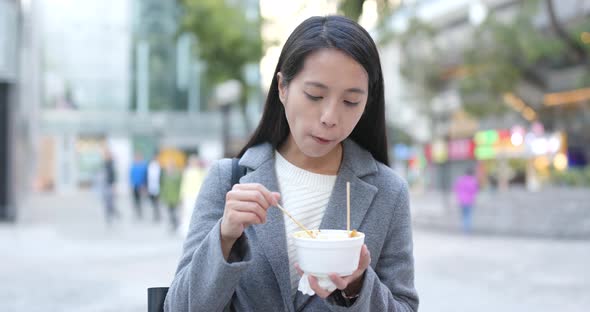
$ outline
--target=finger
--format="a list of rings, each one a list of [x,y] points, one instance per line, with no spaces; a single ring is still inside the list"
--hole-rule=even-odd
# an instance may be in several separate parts
[[[270,206],[270,203],[263,194],[256,190],[233,190],[229,192],[229,200],[245,201],[249,201],[256,202],[262,207],[266,209]]]
[[[260,218],[256,214],[249,212],[244,212],[234,211],[234,212],[228,215],[227,217],[228,221],[232,224],[237,224],[242,225],[245,227],[254,224],[260,224],[261,222]]]
[[[257,183],[246,183],[244,184],[237,184],[233,187],[236,189],[242,190],[246,190],[259,191],[266,199],[269,204],[276,204],[273,197],[271,192],[265,187],[261,184]]]
[[[275,201],[276,202],[272,203],[275,207],[278,204],[281,197],[280,193],[276,192],[272,192],[272,197],[273,195]]]
[[[254,202],[241,202],[235,204],[234,210],[243,213],[252,213],[256,215],[259,219],[261,224],[266,222],[266,214],[267,216],[266,210],[261,207],[258,203]]]
[[[294,266],[296,269],[300,277],[301,276],[304,274],[304,273],[302,269],[300,267],[298,263],[295,263]]]
[[[366,270],[370,264],[371,260],[370,251],[369,251],[367,246],[364,244],[361,250],[361,255],[359,261],[359,265],[357,270],[360,270],[364,272],[364,270]]]
[[[240,207],[245,206],[251,207],[253,203],[265,212],[268,207],[269,207],[268,203],[264,197],[260,193],[253,191],[230,191],[229,200],[226,200],[236,207]]]
[[[348,286],[349,282],[349,278],[344,277],[340,277],[338,274],[334,273],[330,273],[329,276],[331,280],[336,286],[338,289],[342,290],[346,288]]]
[[[320,287],[318,281],[316,277],[310,275],[308,278],[309,283],[311,287],[318,296],[324,299],[328,297],[331,293],[324,289]]]
[[[370,264],[371,260],[369,251],[366,245],[363,245],[361,249],[361,254],[359,258],[359,263],[357,268],[352,274],[347,276],[341,277],[334,273],[329,275],[331,279],[334,283],[339,289],[345,289],[351,283],[363,275],[366,270]]]

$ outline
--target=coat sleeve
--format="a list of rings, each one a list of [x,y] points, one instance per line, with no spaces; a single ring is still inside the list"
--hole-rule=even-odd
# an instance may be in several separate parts
[[[232,249],[228,263],[222,255],[220,239],[220,226],[224,208],[226,192],[230,187],[230,160],[222,160],[214,165],[211,169],[201,188],[192,217],[188,235],[184,244],[183,251],[175,276],[167,295],[164,305],[164,311],[176,312],[191,311],[222,311],[230,302],[242,272],[251,264],[251,252],[245,234],[237,241]]]
[[[326,301],[331,310],[337,312],[352,311],[356,312],[371,311],[414,312],[418,310],[418,296],[414,286],[414,279],[413,248],[408,190],[406,184],[402,182],[395,203],[395,210],[381,255],[375,265],[371,265],[365,272],[363,284],[358,298],[352,306],[346,307],[338,305],[330,296]]]

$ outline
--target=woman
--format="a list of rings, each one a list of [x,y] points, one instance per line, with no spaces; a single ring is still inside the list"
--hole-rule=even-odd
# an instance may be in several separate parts
[[[104,148],[103,153],[104,160],[103,165],[103,169],[101,177],[101,183],[103,199],[106,215],[106,220],[108,225],[111,225],[114,219],[119,217],[120,215],[115,203],[116,183],[117,177],[112,153],[109,148]]]
[[[168,207],[169,217],[170,217],[171,231],[173,233],[177,231],[178,227],[178,214],[177,209],[180,202],[180,191],[182,175],[180,171],[173,160],[168,160],[168,163],[166,167],[162,177],[161,194],[163,203]]]
[[[383,79],[377,49],[369,34],[358,24],[343,16],[311,17],[297,27],[285,43],[278,62],[260,123],[252,138],[240,153],[240,165],[248,170],[237,185],[231,187],[231,161],[226,159],[215,164],[202,185],[178,269],[165,303],[166,311],[220,311],[224,309],[239,311],[416,311],[419,303],[414,284],[411,226],[407,186],[389,167],[385,132]],[[309,297],[297,291],[298,274],[289,236],[292,225],[274,206],[280,201],[309,228],[346,229],[346,181],[351,182],[351,227],[366,233],[358,268],[351,276],[329,276],[338,289],[331,292],[319,287],[317,279],[310,276],[309,283],[316,294]]]
[[[188,231],[190,223],[190,219],[200,188],[205,176],[205,170],[201,165],[201,161],[196,153],[189,157],[187,168],[183,172],[180,192],[182,212],[180,215],[180,227],[179,231],[183,238],[185,237]]]
[[[162,173],[162,169],[158,160],[155,155],[148,164],[147,171],[147,176],[146,180],[147,192],[152,205],[153,211],[153,218],[154,222],[160,222],[160,209],[159,204],[161,187]]]
[[[463,229],[464,233],[470,233],[472,228],[472,214],[473,208],[476,198],[478,191],[478,184],[477,179],[474,174],[474,170],[470,168],[465,171],[465,174],[457,178],[454,187],[454,191],[461,210]]]

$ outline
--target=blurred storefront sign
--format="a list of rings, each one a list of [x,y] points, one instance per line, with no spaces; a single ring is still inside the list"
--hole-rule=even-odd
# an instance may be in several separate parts
[[[486,168],[481,175],[492,185],[503,190],[507,189],[510,183],[523,183],[531,191],[539,190],[542,183],[550,175],[552,170],[565,171],[570,166],[569,153],[566,136],[563,132],[547,133],[540,124],[535,124],[527,129],[521,126],[515,126],[510,129],[490,129],[476,132],[472,138],[466,139],[452,139],[448,141],[439,140],[423,146],[425,161],[435,165],[432,173],[440,178],[440,186],[454,179],[458,174],[475,165],[482,165]],[[408,167],[415,164],[417,160],[414,152],[408,161]],[[404,156],[405,152],[404,147],[399,147],[395,150],[397,155]]]
[[[472,139],[451,140],[447,142],[440,140],[424,146],[427,161],[438,163],[442,163],[446,161],[474,160],[487,160],[499,158],[527,158],[539,156],[554,156],[559,153],[565,154],[567,150],[566,138],[564,134],[560,132],[547,134],[537,131],[538,135],[533,132],[524,133],[524,129],[520,127],[515,127],[510,130],[487,130],[477,132]],[[404,156],[400,159],[407,159],[408,157],[404,146],[397,146],[394,150],[396,157]]]
[[[449,160],[469,160],[474,159],[475,144],[473,140],[469,139],[465,139],[461,140],[454,140],[449,142]]]
[[[446,143],[443,141],[434,141],[432,145],[432,158],[435,163],[443,163],[447,161],[448,159],[448,151]]]
[[[474,137],[475,147],[475,158],[479,160],[485,160],[499,158],[522,158],[526,157],[526,150],[522,144],[522,135],[518,132],[513,133],[509,130],[501,129],[503,130],[488,130],[477,132]]]
[[[447,143],[441,140],[436,141],[432,144],[426,144],[424,148],[424,152],[426,159],[430,162],[439,163],[443,163],[449,160],[453,161],[464,160],[474,160],[475,143],[470,139],[461,139],[459,140],[452,140]]]

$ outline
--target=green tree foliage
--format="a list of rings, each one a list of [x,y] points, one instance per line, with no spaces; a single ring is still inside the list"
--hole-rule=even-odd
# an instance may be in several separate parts
[[[564,52],[564,45],[556,38],[541,32],[533,26],[533,17],[537,12],[539,1],[523,1],[515,18],[510,22],[501,22],[493,12],[484,23],[474,31],[470,45],[464,51],[464,66],[467,71],[461,82],[461,93],[465,109],[472,114],[482,117],[487,115],[503,113],[508,108],[503,104],[502,95],[507,92],[514,92],[519,82],[526,81],[542,89],[546,87],[544,79],[538,69],[546,65],[557,62]]]
[[[360,16],[362,13],[362,8],[365,1],[366,0],[342,0],[339,4],[338,8],[340,13],[356,21],[358,21]]]
[[[181,31],[187,31],[193,33],[198,39],[198,55],[206,64],[205,75],[209,85],[214,85],[230,79],[237,79],[243,84],[243,90],[248,91],[244,75],[244,66],[249,63],[258,63],[262,56],[262,42],[260,34],[260,19],[256,18],[249,20],[242,1],[200,0],[180,0],[184,12],[181,25]],[[245,104],[247,96],[245,91],[241,104]]]
[[[427,24],[422,22],[418,19],[412,19],[409,23],[407,31],[398,37],[401,55],[400,70],[401,74],[407,81],[411,82],[411,86],[415,101],[418,105],[417,109],[421,114],[427,118],[430,128],[434,131],[439,120],[446,117],[437,112],[432,105],[434,97],[442,91],[448,85],[448,81],[444,79],[444,71],[445,67],[441,62],[442,48],[438,46],[434,38],[436,34],[435,30]]]
[[[506,109],[501,98],[502,94],[506,92],[514,92],[517,85],[522,82],[526,82],[543,91],[549,91],[544,70],[558,69],[583,64],[590,66],[588,58],[590,47],[582,44],[579,34],[590,26],[590,21],[586,21],[570,30],[564,29],[556,18],[553,11],[552,0],[532,0],[522,2],[515,18],[510,22],[501,22],[493,12],[483,25],[476,30],[473,36],[472,45],[464,51],[465,66],[469,69],[469,73],[462,80],[461,89],[466,109],[473,114],[481,116],[502,112]],[[534,17],[543,6],[552,18],[550,29],[540,30],[534,24]],[[583,80],[576,85],[571,85],[572,89],[587,86],[588,82]],[[586,80],[590,75],[586,75]]]
[[[437,57],[458,51],[445,51],[436,46],[437,32],[426,23],[415,20],[411,21],[408,28],[403,34],[395,35],[390,33],[382,36],[388,40],[399,40],[403,59],[401,70],[402,76],[422,89],[417,96],[422,97],[423,110],[428,112],[429,99],[453,81],[459,82],[459,89],[465,111],[477,117],[483,117],[505,113],[509,109],[503,102],[502,97],[505,92],[515,92],[517,86],[524,81],[546,91],[547,84],[544,70],[571,66],[582,63],[588,65],[587,55],[590,50],[590,45],[583,45],[580,38],[581,32],[590,29],[590,21],[586,20],[566,30],[567,34],[556,35],[557,21],[553,21],[552,27],[541,31],[534,23],[534,17],[545,4],[547,11],[551,9],[548,4],[552,0],[531,0],[519,2],[515,17],[507,21],[502,20],[492,11],[482,25],[475,28],[469,39],[465,40],[468,44],[462,52],[460,64],[446,64],[448,57]],[[586,86],[590,80],[590,69],[586,78],[573,88]],[[581,46],[587,53],[580,53]]]
[[[429,98],[435,95],[443,89],[447,82],[443,78],[443,72],[445,67],[440,56],[442,51],[434,39],[436,33],[433,28],[417,19],[412,19],[409,23],[408,30],[398,38],[400,43],[403,61],[400,69],[403,76],[421,87],[424,94]]]
[[[338,5],[338,9],[339,13],[352,19],[358,21],[361,15],[363,10],[363,6],[366,0],[341,0]],[[393,11],[397,6],[392,4],[392,1],[388,0],[376,0],[379,19],[379,24],[381,24],[386,18],[390,16]]]

